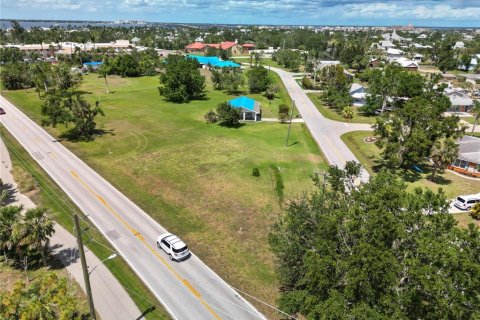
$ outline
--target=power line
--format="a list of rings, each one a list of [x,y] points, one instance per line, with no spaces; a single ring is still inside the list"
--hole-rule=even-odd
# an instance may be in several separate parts
[[[63,205],[64,205],[74,213],[81,212],[81,211],[71,206],[66,200],[48,185],[50,184],[46,181],[39,181],[43,178],[48,181],[48,177],[42,172],[38,170],[25,159],[20,153],[15,146],[6,139],[3,139],[5,143],[9,146],[13,154],[22,164],[26,169],[27,172],[37,184],[40,189],[44,190],[46,195],[53,201],[54,201],[62,212],[72,219],[72,225],[73,223],[73,215],[67,211]],[[80,215],[80,217],[84,223],[88,226],[89,230],[92,230],[96,232],[103,238],[103,234],[89,221],[84,216]],[[95,239],[91,234],[87,233],[88,236],[93,239],[93,241],[110,251],[119,254],[112,248],[108,247]],[[56,199],[57,198],[61,200],[61,203]],[[56,198],[51,195],[56,195]],[[61,190],[58,191],[62,192]]]
[[[7,139],[3,139],[14,155],[26,169],[27,173],[34,179],[40,189],[43,189],[49,198],[56,203],[63,213],[70,217],[73,222],[74,216],[63,207],[65,206],[73,212],[82,212],[71,205],[61,196],[49,186],[48,179],[50,179],[45,173],[37,169],[26,160],[12,143]],[[232,286],[229,287],[257,301],[270,308],[287,316],[291,319],[298,320],[298,319],[262,300],[251,295]],[[90,241],[92,241],[113,253],[119,254],[112,248],[107,246],[95,239],[93,235],[86,230],[79,230],[88,236]],[[87,224],[89,230],[92,230],[96,232],[104,239],[104,236],[102,232],[96,228],[96,226],[84,216],[79,215],[83,222]],[[140,294],[128,288],[121,284],[124,289],[132,293],[153,305],[157,307],[164,307],[150,301],[150,300]],[[207,305],[228,316],[233,319],[235,318],[219,308],[204,301]],[[219,297],[249,313],[253,315],[252,313],[231,300],[221,297]],[[194,283],[205,291],[212,293],[213,291],[207,289],[201,285]],[[72,253],[71,260],[75,259],[77,247]],[[54,186],[61,192],[63,192],[58,186]],[[52,194],[62,201],[60,203]],[[75,230],[75,225],[72,229]],[[260,318],[259,316],[255,315],[256,317]],[[44,181],[41,181],[43,177]]]

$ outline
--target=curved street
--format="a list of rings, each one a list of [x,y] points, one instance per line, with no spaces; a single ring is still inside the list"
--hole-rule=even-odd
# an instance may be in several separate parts
[[[332,165],[336,165],[342,169],[347,161],[353,161],[360,162],[340,138],[343,134],[351,131],[368,130],[372,130],[371,125],[367,124],[345,123],[331,120],[324,117],[318,110],[314,104],[299,85],[293,76],[294,74],[278,68],[270,67],[268,68],[277,73],[281,78],[290,96],[294,101],[297,108],[309,129],[314,139],[321,149],[327,161]],[[365,182],[369,180],[369,174],[366,170],[362,170],[361,180]]]

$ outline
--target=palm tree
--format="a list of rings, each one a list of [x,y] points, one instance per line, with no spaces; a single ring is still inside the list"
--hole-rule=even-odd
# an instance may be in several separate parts
[[[354,115],[353,108],[351,106],[347,106],[342,109],[342,115],[347,122],[353,118],[353,113]]]
[[[471,112],[475,114],[475,120],[472,129],[472,134],[475,130],[475,128],[479,119],[480,119],[480,101],[475,99],[473,107],[471,110]]]
[[[20,218],[20,215],[23,209],[23,206],[8,206],[0,208],[0,246],[3,252],[4,257],[7,262],[7,251],[14,247],[14,240],[12,235],[14,227],[18,222]]]
[[[434,179],[437,172],[442,171],[457,158],[458,154],[458,150],[459,146],[453,139],[449,138],[442,141],[439,140],[435,142],[431,150],[430,157],[433,164],[433,169],[431,177],[432,181]]]
[[[109,92],[108,84],[107,80],[107,76],[109,72],[108,63],[107,59],[105,58],[103,61],[102,65],[98,68],[98,73],[104,78],[106,91],[107,95]]]
[[[54,231],[54,224],[48,213],[46,208],[36,208],[34,209],[30,209],[25,212],[25,216],[22,222],[17,225],[15,234],[19,242],[19,245],[34,249],[40,252],[44,266],[46,266],[46,261],[45,254],[49,244],[49,237],[53,235]]]

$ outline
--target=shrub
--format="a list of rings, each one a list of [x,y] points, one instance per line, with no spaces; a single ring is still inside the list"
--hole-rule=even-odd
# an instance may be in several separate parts
[[[273,100],[275,96],[276,93],[280,91],[279,90],[278,86],[274,84],[270,84],[267,88],[265,94],[268,100]]]
[[[470,215],[473,219],[478,220],[480,220],[480,203],[477,203],[472,209],[470,213]]]
[[[230,105],[227,101],[218,105],[216,110],[218,115],[218,119],[220,122],[220,124],[229,127],[236,127],[239,125],[239,121],[241,116],[239,111]]]
[[[211,110],[207,112],[204,117],[206,122],[209,123],[216,123],[218,120],[218,115],[212,110]]]
[[[257,177],[261,176],[260,175],[260,172],[258,168],[253,168],[252,172],[252,176]]]
[[[309,90],[314,88],[312,81],[307,77],[305,75],[302,80],[302,84],[304,88],[305,89],[309,89]]]
[[[289,116],[289,111],[290,111],[288,106],[284,104],[279,105],[278,118],[279,119],[281,123],[285,123],[288,120]]]

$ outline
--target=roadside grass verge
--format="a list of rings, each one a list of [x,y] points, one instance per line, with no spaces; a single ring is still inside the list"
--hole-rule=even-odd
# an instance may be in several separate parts
[[[472,218],[468,212],[463,212],[459,213],[456,213],[452,214],[453,216],[457,221],[459,226],[465,228],[467,228],[470,223],[472,223],[479,227],[480,227],[480,220],[476,220]]]
[[[9,151],[12,163],[14,179],[18,184],[20,189],[26,191],[26,195],[30,197],[35,204],[39,206],[48,208],[57,223],[67,230],[73,230],[73,222],[72,218],[75,213],[79,215],[82,228],[87,230],[83,235],[84,243],[95,255],[101,259],[108,256],[115,251],[108,242],[94,227],[86,218],[83,214],[68,197],[57,185],[30,156],[16,140],[4,127],[0,125],[0,136],[4,141]],[[118,257],[109,261],[107,267],[126,290],[138,307],[141,312],[148,310],[153,304],[157,306],[154,310],[145,315],[146,319],[170,319],[170,317],[153,295],[122,258]]]
[[[322,100],[318,93],[307,93],[307,95],[310,99],[315,105],[321,114],[326,118],[332,120],[341,122],[345,122],[345,120],[340,113],[325,105]],[[358,107],[352,107],[353,111],[353,118],[348,122],[353,123],[361,123],[374,124],[376,117],[372,116],[364,116],[358,111]]]
[[[281,168],[285,199],[295,198],[315,188],[310,176],[315,172],[328,167],[318,147],[304,124],[292,124],[289,147],[285,147],[288,125],[276,123],[246,123],[235,129],[205,123],[204,114],[221,102],[231,100],[234,96],[213,89],[207,81],[207,97],[184,104],[176,104],[165,101],[158,93],[158,77],[123,78],[109,77],[110,94],[105,94],[103,80],[94,74],[86,75],[81,89],[89,93],[85,97],[92,103],[99,98],[106,117],[97,119],[99,126],[110,132],[89,143],[61,142],[167,229],[183,238],[197,255],[230,284],[273,305],[279,296],[273,258],[267,241],[270,225],[282,210],[270,173],[252,177],[252,168],[258,168],[261,173],[269,173],[272,162]],[[38,123],[41,121],[40,104],[34,90],[28,91],[5,92],[6,97],[17,105]],[[281,84],[278,102],[289,104],[291,100]],[[255,304],[269,318],[277,317],[275,312],[261,305]],[[63,127],[53,128],[47,129],[56,138],[62,133]]]
[[[451,199],[463,194],[477,193],[480,192],[480,180],[473,180],[464,178],[447,170],[442,174],[438,174],[434,181],[429,180],[430,171],[427,165],[420,166],[425,173],[418,173],[413,170],[399,171],[401,177],[407,182],[409,191],[417,187],[426,188],[436,191],[441,187],[445,193],[447,198]],[[342,135],[341,138],[370,174],[375,174],[380,168],[380,149],[373,143],[365,143],[364,139],[372,135],[372,132],[366,131],[354,131]]]

